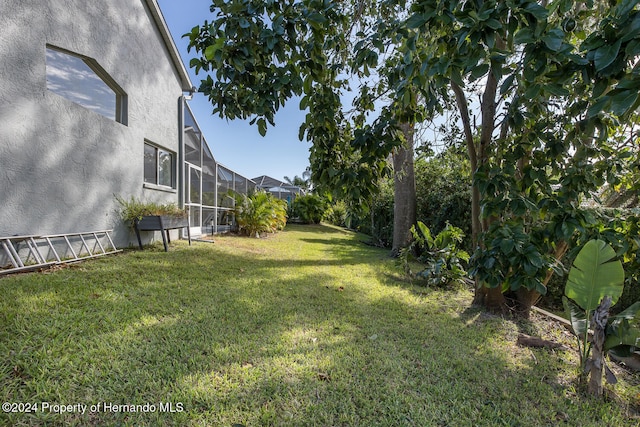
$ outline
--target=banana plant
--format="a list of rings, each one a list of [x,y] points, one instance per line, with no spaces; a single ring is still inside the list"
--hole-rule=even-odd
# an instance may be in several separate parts
[[[570,319],[573,331],[578,339],[578,348],[580,356],[581,373],[591,369],[591,376],[600,375],[595,380],[600,381],[604,366],[608,382],[615,383],[615,376],[605,365],[603,355],[595,354],[590,358],[590,353],[594,343],[589,340],[589,327],[601,332],[602,342],[595,342],[596,346],[604,355],[608,350],[620,355],[628,355],[640,345],[640,331],[636,315],[640,310],[640,301],[617,315],[609,316],[608,307],[614,305],[622,294],[624,286],[624,270],[612,247],[602,240],[588,241],[578,254],[570,271],[563,299],[565,309]],[[597,309],[604,310],[605,325],[601,327],[593,322],[592,315]],[[591,390],[596,394],[600,394],[602,390]],[[594,365],[599,371],[593,371]],[[602,312],[598,317],[602,320]]]
[[[605,349],[614,355],[622,358],[629,357],[634,353],[640,354],[640,300],[616,315],[611,317],[607,329],[607,334],[605,344]]]

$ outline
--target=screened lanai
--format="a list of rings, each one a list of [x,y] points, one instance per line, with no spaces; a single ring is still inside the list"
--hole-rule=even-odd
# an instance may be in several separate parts
[[[184,158],[183,171],[184,175],[182,196],[183,202],[189,213],[190,227],[192,235],[219,233],[229,231],[235,226],[235,220],[233,215],[234,199],[229,194],[229,189],[242,194],[255,190],[256,184],[251,180],[216,162],[211,150],[200,129],[186,101],[183,103],[183,142]]]
[[[305,191],[301,187],[293,185],[287,183],[265,175],[260,176],[252,179],[258,189],[261,189],[271,194],[275,197],[282,200],[286,200],[288,204],[292,203],[298,195],[304,195]]]

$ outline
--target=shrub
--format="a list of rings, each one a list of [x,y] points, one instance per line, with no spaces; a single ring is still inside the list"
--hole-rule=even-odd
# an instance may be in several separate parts
[[[237,193],[233,193],[235,204],[234,212],[240,232],[259,238],[261,233],[272,233],[283,229],[286,224],[287,214],[287,205],[285,201],[277,199],[270,194],[263,191],[259,191],[249,195]]]
[[[314,194],[309,194],[296,197],[292,205],[292,213],[293,217],[298,218],[301,222],[311,224],[319,224],[321,221],[327,209],[327,204],[325,200],[319,196]]]
[[[472,251],[470,238],[471,234],[471,194],[470,190],[471,184],[470,169],[465,156],[457,152],[455,148],[452,148],[430,159],[418,159],[415,164],[417,209],[417,219],[429,225],[433,233],[437,234],[450,224],[461,229],[466,236],[461,245],[468,251]]]
[[[418,221],[417,227],[413,226],[411,230],[413,237],[412,243],[406,248],[402,249],[399,258],[400,262],[403,263],[406,274],[413,278],[425,280],[428,285],[440,287],[454,285],[463,285],[467,274],[463,264],[469,261],[468,253],[458,248],[464,237],[462,230],[449,224],[434,238],[429,229],[424,223]],[[415,274],[411,269],[411,263],[420,263],[426,267]]]
[[[348,213],[347,226],[368,235],[372,238],[372,245],[384,247],[390,247],[392,243],[393,233],[393,221],[394,215],[393,210],[394,204],[393,181],[390,179],[384,179],[379,182],[378,189],[380,190],[373,197],[366,209],[361,206],[347,208]]]
[[[418,158],[415,163],[417,220],[429,225],[434,234],[441,232],[448,223],[462,230],[465,236],[461,246],[471,252],[471,237],[471,177],[469,163],[465,156],[459,149],[453,147],[431,158]],[[394,201],[393,179],[382,179],[379,185],[379,191],[370,202],[367,214],[357,216],[351,226],[364,233],[371,235],[374,244],[387,247],[391,246],[393,233]]]
[[[328,208],[325,212],[323,220],[327,221],[331,224],[342,227],[347,227],[347,208],[345,203],[341,201],[338,201]]]
[[[132,225],[135,220],[141,220],[143,216],[156,215],[161,215],[179,217],[186,217],[187,214],[185,209],[179,208],[177,204],[173,203],[164,203],[166,204],[138,200],[131,196],[131,198],[127,200],[122,198],[121,196],[115,195],[114,197],[121,206],[120,211],[121,218],[126,222],[130,222]]]

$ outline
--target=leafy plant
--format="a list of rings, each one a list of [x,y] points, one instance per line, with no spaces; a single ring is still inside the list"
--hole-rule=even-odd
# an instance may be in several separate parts
[[[419,220],[416,228],[415,224],[411,229],[413,240],[411,244],[400,252],[400,259],[404,266],[406,272],[409,276],[426,280],[428,285],[439,286],[444,286],[452,284],[463,284],[467,274],[462,262],[469,262],[469,254],[465,251],[458,248],[464,237],[462,230],[449,224],[434,238],[429,228]],[[411,264],[416,262],[427,266],[422,270],[414,274],[411,269]]]
[[[143,216],[155,215],[159,215],[179,217],[186,217],[187,213],[185,209],[178,207],[178,205],[174,203],[166,203],[164,204],[156,202],[144,201],[139,200],[132,196],[128,199],[125,199],[117,195],[113,195],[120,206],[120,215],[123,220],[132,224],[137,220],[141,220]]]
[[[255,237],[260,237],[260,233],[272,233],[283,229],[286,224],[287,214],[286,216],[287,206],[285,201],[275,198],[270,194],[263,191],[258,191],[250,195],[238,193],[232,193],[235,200],[235,205],[234,212],[239,229],[239,231]]]
[[[470,239],[471,231],[471,202],[470,185],[471,179],[468,161],[456,146],[452,147],[430,158],[417,158],[415,166],[415,172],[417,192],[417,218],[425,223],[429,224],[433,233],[437,233],[444,229],[448,223],[462,229],[465,234],[465,238],[462,245],[465,250],[473,250]]]
[[[293,216],[299,218],[304,223],[308,223],[319,224],[321,221],[327,209],[325,200],[319,196],[314,194],[297,196],[293,203],[292,208]]]
[[[587,371],[591,371],[590,391],[595,394],[601,394],[601,384],[602,370],[604,366],[609,382],[615,383],[615,377],[606,366],[603,355],[609,350],[619,355],[630,355],[640,343],[640,330],[636,316],[640,309],[640,301],[617,315],[609,316],[609,309],[622,294],[624,285],[624,270],[612,247],[604,241],[595,239],[587,242],[578,254],[569,273],[563,302],[571,323],[573,331],[578,339],[578,348],[580,356],[581,379]],[[589,338],[589,325],[593,331],[593,339]]]
[[[348,213],[346,204],[342,201],[338,201],[332,205],[325,211],[323,219],[331,224],[343,227],[347,226]]]

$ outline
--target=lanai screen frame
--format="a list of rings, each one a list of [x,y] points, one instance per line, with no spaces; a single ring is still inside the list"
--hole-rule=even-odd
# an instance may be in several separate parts
[[[235,206],[235,200],[225,195],[229,189],[242,194],[247,194],[256,190],[256,183],[250,179],[217,162],[214,157],[213,152],[187,102],[187,98],[182,97],[180,112],[181,119],[180,164],[179,176],[181,177],[180,190],[180,205],[188,209],[190,226],[204,234],[214,234],[232,231],[236,226],[233,210]],[[200,171],[200,203],[193,203],[190,197],[190,188],[194,187],[189,172],[194,170]],[[199,160],[194,157],[192,151],[189,157],[193,162],[187,161],[187,140],[195,136],[199,138],[200,155]]]

